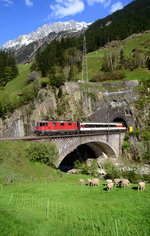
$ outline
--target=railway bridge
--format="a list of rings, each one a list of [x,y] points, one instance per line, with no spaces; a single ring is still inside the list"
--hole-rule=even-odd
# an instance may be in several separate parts
[[[57,159],[54,164],[58,169],[60,165],[63,160],[71,153],[79,147],[83,145],[86,145],[94,154],[96,159],[97,158],[102,157],[102,159],[105,155],[111,158],[118,158],[121,153],[121,147],[125,133],[125,132],[116,131],[110,132],[109,133],[106,131],[107,132],[92,134],[73,135],[67,136],[58,137],[50,138],[52,137],[46,139],[44,137],[39,141],[47,141],[47,139],[49,139],[52,143],[56,144],[57,147],[59,151],[59,155],[58,159]]]

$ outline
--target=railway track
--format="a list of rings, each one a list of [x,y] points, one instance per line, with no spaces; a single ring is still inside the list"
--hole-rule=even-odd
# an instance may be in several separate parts
[[[57,135],[41,136],[33,136],[17,137],[12,137],[4,138],[0,138],[0,141],[7,141],[11,140],[14,141],[21,140],[25,141],[44,140],[42,139],[49,140],[62,138],[79,137],[91,136],[100,135],[106,135],[118,133],[123,133],[126,131],[122,130],[118,131],[120,132],[114,131],[105,131],[89,133],[75,134],[65,134]]]

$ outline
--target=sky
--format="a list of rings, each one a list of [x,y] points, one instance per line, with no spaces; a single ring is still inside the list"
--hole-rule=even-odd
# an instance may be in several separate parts
[[[37,29],[45,24],[51,24],[57,22],[63,22],[73,20],[80,22],[84,22],[91,23],[95,21],[103,18],[111,14],[117,10],[121,9],[133,0],[0,0],[0,47],[9,40],[13,40],[20,36],[24,34],[28,34],[37,30]]]

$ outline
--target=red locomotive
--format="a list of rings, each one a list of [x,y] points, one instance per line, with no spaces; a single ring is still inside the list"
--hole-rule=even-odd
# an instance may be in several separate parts
[[[93,132],[97,131],[118,130],[126,130],[126,126],[125,128],[122,123],[106,123],[88,122],[82,122],[64,121],[40,121],[42,122],[37,122],[36,129],[35,127],[34,133],[37,135],[43,135],[62,134],[67,134],[78,133]]]

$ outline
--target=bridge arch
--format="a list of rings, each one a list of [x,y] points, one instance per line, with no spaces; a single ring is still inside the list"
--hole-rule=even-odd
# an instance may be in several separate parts
[[[93,151],[93,157],[96,158],[102,158],[102,160],[107,156],[113,158],[117,158],[118,155],[117,154],[115,149],[108,143],[103,141],[95,140],[90,141],[86,140],[83,140],[81,143],[81,140],[78,141],[68,146],[61,152],[60,153],[59,157],[56,163],[55,164],[57,168],[60,168],[62,164],[67,162],[67,158],[72,158],[69,155],[75,151],[77,149],[84,145],[85,147],[87,146],[90,151],[91,149],[91,154]],[[85,157],[82,158],[85,159]],[[77,158],[76,160],[78,160]]]

